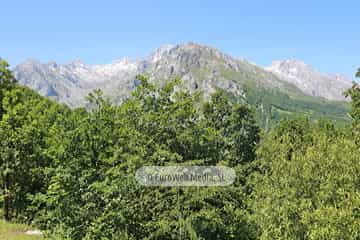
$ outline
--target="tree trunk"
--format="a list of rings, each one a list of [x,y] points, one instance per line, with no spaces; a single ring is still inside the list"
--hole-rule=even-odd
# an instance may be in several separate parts
[[[9,188],[10,182],[9,175],[7,174],[5,175],[4,184],[4,217],[6,221],[10,221],[11,220],[10,205],[10,195]]]

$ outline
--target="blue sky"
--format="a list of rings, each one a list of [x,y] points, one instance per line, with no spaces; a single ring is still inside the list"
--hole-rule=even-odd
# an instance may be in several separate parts
[[[63,63],[76,59],[81,59],[90,64],[107,63],[125,56],[133,58],[146,56],[156,48],[164,44],[173,44],[191,41],[213,46],[235,57],[243,57],[263,66],[270,64],[272,60],[291,58],[301,59],[322,71],[343,74],[351,77],[360,63],[360,1],[356,0],[328,1],[330,0],[270,1],[251,0],[245,1],[216,0],[184,0],[112,1],[49,0],[45,1],[12,1],[0,1],[1,16],[0,45],[0,55],[14,65],[28,58],[34,58],[45,62],[53,60]]]

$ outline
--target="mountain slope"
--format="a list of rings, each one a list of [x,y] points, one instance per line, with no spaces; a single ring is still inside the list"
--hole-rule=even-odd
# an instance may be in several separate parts
[[[135,77],[138,72],[136,64],[125,59],[108,65],[100,65],[90,66],[85,64],[80,61],[75,61],[68,64],[60,65],[53,62],[45,64],[40,63],[34,60],[29,60],[15,67],[14,72],[16,78],[20,83],[37,91],[42,95],[52,97],[59,101],[67,104],[71,106],[79,106],[84,105],[85,101],[84,99],[87,94],[93,90],[99,88],[109,94],[116,88],[118,95],[125,95],[134,88],[134,81]]]
[[[161,47],[155,51],[146,59],[132,61],[125,59],[106,65],[100,65],[90,66],[85,64],[80,61],[75,61],[68,64],[60,65],[53,62],[42,64],[34,60],[29,60],[15,67],[14,71],[15,75],[19,82],[36,90],[46,96],[54,97],[61,102],[74,106],[82,105],[84,97],[91,91],[97,88],[101,89],[110,96],[119,98],[126,97],[131,90],[135,87],[135,78],[137,74],[148,74],[152,80],[160,82],[163,80],[177,76],[183,79],[185,87],[191,90],[203,90],[206,95],[210,94],[218,88],[222,88],[236,95],[242,95],[242,85],[247,83],[259,87],[287,89],[290,85],[265,70],[246,61],[240,61],[222,53],[217,49],[192,43],[187,44]]]
[[[292,60],[278,61],[274,61],[271,66],[267,67],[266,69],[271,72],[277,75],[281,79],[295,85],[302,91],[306,94],[311,96],[318,97],[322,97],[326,99],[333,100],[345,100],[343,93],[346,89],[350,88],[352,84],[350,80],[338,75],[331,75],[322,73],[314,69],[310,66],[299,60]]]
[[[351,82],[346,80],[322,74],[308,66],[297,62],[275,62],[271,67],[264,69],[245,60],[239,60],[227,55],[212,47],[191,43],[172,46],[168,45],[155,50],[148,58],[133,60],[125,59],[105,65],[87,65],[79,61],[61,65],[52,62],[43,64],[33,60],[29,60],[15,67],[14,72],[19,82],[34,89],[44,95],[65,103],[73,107],[84,105],[84,98],[90,91],[99,88],[116,103],[127,97],[136,86],[136,74],[145,74],[149,76],[151,81],[161,84],[170,78],[179,77],[183,80],[183,87],[191,91],[200,90],[206,97],[218,89],[224,89],[234,100],[247,102],[257,107],[259,121],[264,126],[270,125],[283,117],[293,116],[299,114],[305,114],[310,116],[331,118],[341,122],[346,120],[347,104],[331,101],[335,100],[344,100],[341,94],[342,90],[351,86]]]

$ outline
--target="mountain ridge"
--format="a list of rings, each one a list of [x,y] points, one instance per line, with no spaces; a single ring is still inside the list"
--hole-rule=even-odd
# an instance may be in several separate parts
[[[307,64],[300,60],[294,59],[288,59],[281,61],[273,61],[271,65],[265,69],[273,73],[283,80],[293,84],[306,94],[311,96],[318,97],[322,97],[329,100],[340,100],[344,99],[343,93],[345,89],[351,88],[352,82],[343,76],[335,74],[331,75],[332,74],[322,73],[311,66]]]
[[[351,86],[351,81],[337,75],[332,76],[321,73],[303,62],[298,60],[294,60],[274,61],[271,66],[264,68],[245,59],[238,59],[230,56],[213,47],[190,42],[184,44],[170,45],[164,45],[152,52],[149,56],[139,59],[122,58],[114,61],[108,64],[103,64],[89,65],[80,60],[75,60],[66,64],[59,64],[53,61],[46,63],[41,63],[36,60],[29,59],[15,67],[14,71],[19,82],[38,91],[43,95],[47,96],[47,88],[58,89],[58,101],[70,104],[74,100],[76,105],[81,104],[80,99],[89,92],[97,87],[106,89],[106,85],[114,85],[109,82],[111,80],[125,84],[126,90],[132,90],[129,78],[134,78],[136,74],[148,73],[154,77],[160,77],[167,74],[159,74],[156,69],[170,72],[169,76],[175,72],[184,77],[186,82],[189,78],[185,69],[179,69],[175,70],[176,61],[183,61],[184,52],[193,52],[191,65],[202,69],[206,63],[202,65],[200,60],[196,58],[196,54],[203,52],[210,54],[210,58],[219,59],[220,62],[225,62],[227,70],[240,72],[244,72],[244,65],[252,66],[253,70],[257,68],[274,74],[278,79],[269,76],[261,82],[266,85],[265,80],[270,80],[272,85],[282,85],[281,81],[289,83],[295,86],[307,95],[318,97],[322,97],[329,100],[345,100],[341,91]],[[312,75],[316,74],[317,79],[305,79],[291,75],[289,72],[294,66],[303,70],[306,66],[308,72],[310,71]],[[62,81],[66,83],[70,81],[66,86],[58,86]],[[128,81],[122,82],[119,79],[120,77],[127,78]],[[58,79],[58,82],[48,81],[49,78]],[[29,64],[33,64],[33,69],[29,69]],[[34,76],[34,73],[41,74],[42,76]],[[173,66],[168,70],[166,65]],[[102,86],[95,84],[103,82]],[[328,85],[323,81],[329,80]],[[80,88],[75,90],[75,85]],[[62,98],[71,98],[66,100]],[[322,79],[321,83],[317,82]],[[61,76],[53,76],[57,74]],[[69,88],[63,93],[61,92]]]
[[[136,59],[123,58],[107,64],[89,65],[78,59],[66,64],[59,64],[53,61],[46,63],[30,60],[18,65],[14,69],[14,74],[20,83],[31,88],[44,95],[73,107],[86,106],[85,97],[89,92],[99,88],[116,104],[127,98],[137,85],[136,76],[141,73],[149,76],[150,81],[160,85],[171,78],[180,77],[183,83],[182,87],[190,91],[202,91],[205,98],[209,96],[218,89],[223,89],[235,99],[261,107],[257,110],[259,115],[265,115],[264,122],[268,117],[278,118],[299,113],[314,115],[336,115],[336,118],[343,119],[346,111],[342,103],[345,99],[342,92],[351,86],[351,81],[337,76],[322,73],[301,61],[290,60],[276,61],[269,67],[262,67],[244,59],[237,59],[213,47],[189,42],[184,44],[170,45],[165,45],[155,50],[147,57]]]

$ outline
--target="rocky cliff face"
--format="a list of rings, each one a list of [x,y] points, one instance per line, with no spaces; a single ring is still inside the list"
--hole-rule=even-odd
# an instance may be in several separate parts
[[[14,72],[16,78],[20,83],[37,91],[42,95],[52,97],[59,101],[67,104],[71,106],[79,106],[85,103],[84,97],[94,89],[101,89],[109,95],[113,94],[124,95],[124,96],[134,88],[133,81],[138,71],[137,64],[124,59],[107,65],[100,65],[90,66],[85,64],[80,61],[75,61],[68,64],[61,65],[53,62],[43,64],[33,60],[29,60],[15,67]]]
[[[200,90],[207,96],[219,88],[223,89],[236,96],[245,97],[244,86],[255,88],[274,89],[291,94],[297,92],[316,97],[320,97],[331,100],[344,100],[342,94],[343,90],[351,86],[351,82],[342,77],[320,73],[302,62],[291,60],[274,62],[269,68],[264,69],[245,60],[239,60],[231,57],[214,48],[193,43],[187,43],[173,46],[167,45],[156,50],[147,58],[135,60],[125,59],[104,65],[87,65],[80,61],[75,61],[68,64],[58,64],[54,62],[43,63],[33,60],[29,60],[15,67],[14,74],[20,83],[34,89],[43,95],[50,97],[74,107],[84,105],[84,97],[94,89],[102,89],[104,93],[116,102],[128,96],[135,87],[137,74],[148,74],[151,80],[161,84],[169,78],[180,77],[183,81],[183,86],[191,91]]]
[[[331,100],[345,100],[343,93],[346,89],[351,88],[352,82],[344,77],[339,75],[333,75],[321,73],[310,66],[299,60],[292,60],[278,61],[274,61],[271,66],[268,67],[267,70],[277,75],[281,79],[298,87],[302,91],[306,94],[312,96],[316,97],[320,97]]]

